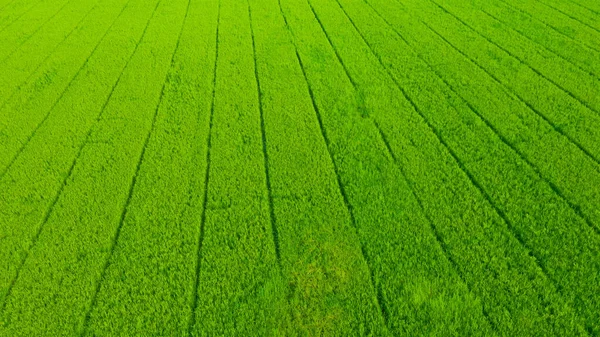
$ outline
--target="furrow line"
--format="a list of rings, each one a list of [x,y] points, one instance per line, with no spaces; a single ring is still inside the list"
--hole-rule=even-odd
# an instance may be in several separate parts
[[[0,59],[0,63],[2,63],[15,53],[18,49],[28,41],[36,34],[50,21],[58,15],[65,7],[71,3],[71,1],[67,1],[63,6],[59,8],[59,10],[55,12],[52,16],[47,19],[37,28],[30,34],[15,48],[5,57],[1,60]],[[97,5],[96,4],[93,8],[88,11],[84,17],[92,11]],[[74,31],[76,28],[72,30]],[[69,35],[71,34],[70,32]]]
[[[323,123],[321,113],[316,102],[313,90],[309,82],[305,67],[299,53],[295,35],[290,28],[287,18],[282,9],[281,0],[278,0],[279,13],[283,19],[285,28],[289,35],[294,50],[294,54],[299,68],[302,74],[302,79],[306,85],[306,90],[310,98],[310,103],[315,113],[319,127],[319,133],[325,145],[328,159],[332,164],[335,176],[337,188],[341,194],[345,209],[348,213],[350,217],[350,222],[352,229],[357,235],[361,255],[365,262],[369,275],[369,285],[373,287],[374,295],[372,299],[376,306],[377,314],[381,316],[386,331],[389,330],[390,312],[385,300],[381,286],[377,284],[374,270],[368,260],[365,246],[362,242],[359,235],[355,217],[354,210],[350,202],[340,176],[339,169],[334,160],[329,139],[327,136]],[[349,74],[348,70],[342,63],[343,72],[355,91],[356,86]],[[328,37],[319,18],[317,17],[316,12],[312,10],[312,15],[318,23],[322,32]],[[334,53],[339,60],[339,56],[336,49]],[[311,10],[313,5],[307,2]]]
[[[40,325],[57,333],[69,330],[71,335],[80,335],[93,296],[100,304],[102,292],[112,269],[104,270],[105,261],[113,262],[122,245],[115,247],[112,242],[119,225],[122,211],[130,217],[137,193],[128,196],[128,185],[134,184],[136,192],[144,178],[138,172],[143,169],[150,155],[147,136],[152,138],[157,124],[154,108],[165,100],[159,98],[177,37],[176,33],[182,20],[185,1],[181,1],[175,16],[161,0],[152,5],[142,1],[124,15],[108,36],[103,45],[89,61],[89,67],[78,77],[79,89],[74,85],[64,99],[71,98],[56,111],[43,128],[52,142],[46,147],[42,138],[36,136],[35,144],[49,149],[40,159],[34,152],[26,151],[28,160],[35,162],[50,160],[61,171],[60,167],[70,163],[80,145],[84,147],[83,153],[36,246],[21,273],[5,312],[7,323],[0,331],[36,331]],[[40,290],[23,293],[28,284],[54,284],[52,294]],[[56,188],[40,167],[40,183],[48,182],[43,195],[53,193]],[[76,92],[86,92],[97,83],[100,87],[98,94],[82,101]],[[125,127],[137,134],[134,138],[127,133],[115,138],[115,132]],[[177,24],[166,33],[159,27],[176,20]],[[87,333],[96,327],[92,310]],[[57,135],[49,129],[51,125],[58,125],[61,132]],[[168,48],[161,47],[166,34],[170,35]],[[76,124],[65,129],[59,127],[73,119]],[[99,180],[109,185],[109,195],[102,193],[103,184]],[[143,99],[147,92],[145,88],[151,89],[152,100]],[[76,196],[85,193],[90,199],[87,203]],[[100,294],[94,295],[97,282],[101,282]],[[52,153],[65,154],[55,161]],[[103,72],[105,63],[115,65]],[[83,261],[88,254],[95,255],[91,260]],[[132,202],[123,209],[126,198]],[[54,244],[57,240],[63,243],[63,248]],[[102,105],[110,94],[106,108]],[[139,157],[143,163],[135,167]],[[122,240],[128,220],[120,236]],[[84,112],[91,109],[92,116]],[[140,79],[150,86],[140,84]],[[125,173],[118,167],[127,168]],[[121,34],[130,30],[132,34]],[[19,160],[17,166],[25,164]]]
[[[482,193],[487,200],[494,208],[508,226],[513,235],[526,250],[529,256],[534,260],[536,264],[556,289],[561,296],[564,296],[563,288],[554,277],[551,277],[541,258],[536,254],[533,251],[524,241],[521,234],[516,231],[514,226],[503,211],[498,208],[492,201],[491,197],[487,194],[481,186],[468,171],[464,165],[440,137],[440,140],[453,156],[461,168],[467,175],[471,181]],[[466,104],[500,139],[503,142],[511,148],[527,165],[531,167],[541,180],[547,183],[554,193],[564,200],[567,204],[579,217],[583,219],[586,223],[596,234],[600,234],[600,231],[592,223],[589,218],[582,214],[579,208],[568,200],[553,183],[544,178],[536,167],[516,149],[492,126],[489,123],[476,109],[452,88],[450,84],[445,81],[425,60],[423,60],[436,74],[446,85],[449,89],[456,93]],[[589,326],[585,326],[589,333]]]
[[[110,265],[110,261],[113,255],[119,239],[122,228],[126,219],[128,207],[131,201],[137,181],[137,178],[143,161],[145,157],[146,150],[151,136],[154,131],[159,109],[163,100],[165,90],[168,79],[166,76],[162,86],[160,96],[153,115],[150,129],[144,141],[143,145],[129,189],[127,198],[122,210],[119,223],[117,227],[116,232],[112,240],[111,247],[97,283],[91,303],[86,313],[81,335],[85,334],[89,321],[92,309],[97,301],[97,297],[99,292],[107,270]],[[188,0],[188,4],[183,22],[180,31],[176,45],[171,57],[170,68],[172,69],[175,54],[178,48],[189,9],[190,0]],[[150,22],[162,0],[157,2],[157,4],[153,13],[148,22]],[[140,40],[141,42],[145,34],[145,30]],[[131,54],[134,55],[135,51]]]
[[[465,173],[471,182],[482,194],[494,209],[509,226],[513,232],[511,223],[509,222],[504,213],[496,207],[487,193],[486,193],[481,186],[467,170],[462,162],[450,148],[440,135],[439,130],[433,127],[417,105],[409,96],[404,88],[400,86],[396,79],[389,71],[380,58],[375,52],[353,22],[354,27],[361,36],[363,40],[369,47],[371,51],[377,58],[382,66],[398,88],[403,94],[403,95],[409,102],[413,108],[421,117],[428,127],[438,140],[446,149],[453,158],[462,171]],[[523,242],[521,238],[517,236],[517,240],[528,250],[530,250]],[[394,31],[397,35],[401,35],[381,16],[380,16]],[[353,21],[340,4],[340,6],[351,22]],[[378,13],[370,4],[368,5],[377,13]],[[404,42],[409,43],[402,37],[401,37]]]
[[[532,168],[539,178],[547,184],[562,200],[566,202],[573,211],[581,218],[600,236],[600,228],[594,225],[590,218],[582,212],[580,208],[568,199],[556,185],[545,177],[540,171],[538,167],[531,162],[522,152],[509,142],[507,138],[502,135],[483,115],[478,109],[469,102],[459,93],[454,89],[450,83],[439,74],[439,72],[423,59],[422,59],[430,70],[434,72],[439,79],[466,104],[469,109],[478,116],[480,120],[484,122],[488,128],[492,130],[494,134],[516,154],[531,168]],[[408,43],[404,38],[403,40],[408,44]]]
[[[331,146],[325,130],[319,109],[315,100],[313,92],[308,80],[305,69],[297,49],[294,42],[294,46],[296,53],[296,57],[305,80],[309,95],[319,123],[319,128],[324,141],[327,146],[327,152],[334,168],[337,184],[349,214],[351,223],[355,230],[357,230],[356,221],[353,208],[348,200],[348,196],[341,179],[337,165],[334,160],[330,150]],[[368,261],[366,250],[363,243],[359,239],[360,245],[361,253],[369,270],[369,277],[374,290],[376,291],[376,303],[385,323],[386,327],[388,326],[389,317],[389,313],[385,305],[381,291],[375,282],[374,272]],[[321,22],[313,8],[311,3],[307,0],[312,12],[329,41],[329,37],[325,31]],[[345,66],[343,65],[344,71],[355,89],[356,87]],[[334,47],[335,54],[339,61],[340,56]]]
[[[0,28],[0,34],[3,32],[24,16],[34,9],[36,5],[42,2],[43,1],[40,1],[32,5],[16,18],[12,21],[6,25],[2,28]]]
[[[537,0],[543,2],[548,6],[553,8],[560,9],[565,12],[572,16],[576,17],[585,22],[589,25],[592,25],[599,29],[600,29],[600,22],[597,17],[599,14],[598,10],[587,8],[582,5],[576,3],[571,0],[564,1],[550,0]]]
[[[198,240],[197,257],[195,273],[194,288],[190,315],[190,319],[187,331],[189,336],[192,336],[192,329],[196,322],[196,317],[195,313],[198,305],[198,296],[202,256],[202,251],[205,234],[206,213],[208,194],[211,151],[211,140],[212,134],[216,87],[217,64],[219,53],[219,31],[220,15],[221,1],[219,0],[218,5],[217,22],[215,38],[215,60],[213,70],[213,85],[212,89],[209,122],[209,128],[206,141],[207,146],[207,150],[205,158],[207,164],[205,174],[204,183],[203,204],[201,214],[201,220]]]
[[[81,332],[81,336],[85,335],[88,328],[91,312],[97,301],[97,297],[99,292],[107,270],[110,264],[110,260],[113,254],[119,238],[125,219],[127,213],[127,209],[130,203],[136,183],[138,174],[144,157],[145,152],[152,130],[151,131],[145,141],[143,149],[137,164],[136,169],[129,188],[128,195],[121,214],[119,224],[116,230],[116,233],[112,240],[110,249],[101,272],[94,291],[90,305],[86,312]],[[156,118],[156,113],[152,125],[152,129],[154,128],[154,122]]]
[[[411,98],[409,98],[405,91],[396,80],[389,72],[386,67],[386,70],[396,85],[402,92],[406,98],[421,117],[428,127],[435,135],[438,140],[448,151],[456,163],[469,179],[469,180],[480,192],[506,224],[513,235],[521,245],[526,249],[529,256],[534,260],[536,264],[544,274],[560,292],[561,288],[557,285],[555,280],[551,277],[539,258],[525,242],[520,234],[516,231],[514,226],[503,211],[497,207],[489,195],[477,181],[454,152],[443,139],[440,135],[438,130],[433,127]],[[450,85],[434,71],[436,74],[454,93],[458,95]],[[400,36],[400,35],[381,15],[380,17]],[[472,106],[459,95],[463,101],[465,101],[471,110],[475,111]],[[517,154],[531,166],[531,164],[517,152]],[[427,65],[430,69],[434,70],[425,60],[421,58]],[[488,125],[487,121],[484,120],[479,113],[476,114]],[[400,38],[410,45],[403,37]],[[498,135],[495,129],[491,128],[494,132]],[[592,224],[588,224],[597,231]],[[508,146],[513,147],[505,142]],[[541,178],[547,182],[542,176]],[[372,6],[372,8],[379,14]],[[384,67],[382,62],[382,67]],[[503,141],[505,140],[501,137]]]
[[[514,58],[541,77],[551,83],[555,86],[560,89],[572,98],[584,106],[588,109],[596,113],[600,114],[600,112],[581,99],[577,97],[570,91],[566,89],[555,81],[549,78],[533,67],[524,61],[519,57],[515,55],[505,48],[491,40],[487,37],[460,18],[446,9],[433,0],[430,1],[443,11],[448,14],[455,18],[461,23],[483,38],[489,43],[497,47],[503,51],[510,56]],[[439,36],[442,36],[431,28],[429,28],[433,31]],[[430,27],[423,20],[422,22],[427,26]],[[475,60],[470,59],[474,64]],[[454,49],[459,50],[455,47]],[[483,69],[482,67],[479,68]]]
[[[280,247],[279,240],[279,236],[276,223],[276,219],[274,209],[270,175],[269,162],[266,145],[266,140],[262,93],[261,86],[258,74],[258,70],[256,56],[256,49],[254,33],[254,29],[252,23],[252,14],[250,5],[248,0],[246,0],[248,9],[251,32],[254,66],[254,72],[257,85],[257,90],[259,105],[261,134],[263,155],[267,190],[269,203],[269,209],[271,228],[275,249],[275,253],[280,271],[283,272],[281,261]]]
[[[586,9],[594,13],[595,14],[600,15],[600,12],[599,12],[596,10],[588,7],[580,3],[576,2],[572,0],[568,0],[566,1],[576,5]]]
[[[530,243],[529,247],[539,261],[541,267],[547,267],[544,271],[548,278],[556,287],[557,293],[564,299],[575,302],[574,306],[578,312],[577,316],[588,321],[586,328],[594,327],[590,322],[596,320],[590,318],[590,310],[585,308],[594,307],[593,300],[593,296],[589,299],[584,299],[595,292],[586,285],[578,283],[594,274],[595,267],[591,266],[587,267],[583,260],[580,264],[574,261],[575,266],[567,268],[568,275],[556,270],[564,269],[564,264],[557,264],[556,259],[538,245],[534,242],[541,238],[546,241],[545,235],[540,237],[538,233],[529,231],[528,227],[523,227],[521,222],[512,217],[516,215],[514,210],[502,208],[506,211],[506,216],[514,220],[514,224],[523,238]],[[579,206],[573,204],[558,190],[557,186],[550,182],[541,175],[539,170],[518,151],[515,149],[486,121],[476,109],[467,102],[469,109],[473,110],[486,125],[499,136],[501,140],[520,156],[529,167],[533,174],[539,178],[541,182],[547,183],[548,192],[557,196],[564,201],[565,210],[570,210],[575,217],[574,222],[579,223],[579,219],[583,220],[586,224],[579,228],[575,227],[573,230],[577,229],[583,233],[588,231],[587,227],[591,227],[592,233],[588,232],[594,242],[597,240],[599,232],[595,226],[580,210]],[[569,261],[569,254],[578,261],[580,261],[579,257],[593,249],[594,244],[583,244],[581,248],[582,254],[572,253],[566,253],[562,261]],[[494,196],[495,201],[498,197],[493,189],[493,185],[484,182],[483,185],[489,187],[490,195]],[[566,247],[567,251],[569,239],[559,239]],[[499,201],[500,207],[505,207],[503,201]],[[573,283],[571,283],[565,280],[565,274]],[[466,98],[458,96],[466,102]],[[575,265],[586,266],[580,268]],[[571,250],[578,249],[572,246]],[[480,178],[485,182],[485,177]],[[588,255],[588,260],[593,258]],[[447,82],[447,87],[451,87]],[[440,73],[436,74],[441,77]],[[524,150],[525,154],[528,151]],[[587,272],[582,271],[587,269]]]
[[[530,22],[524,23],[524,26],[511,26],[512,29],[541,45],[545,43],[551,43],[554,49],[552,49],[554,52],[561,55],[566,53],[572,62],[577,62],[587,69],[591,69],[589,63],[595,63],[596,57],[590,57],[590,53],[595,54],[599,52],[584,44],[579,43],[572,38],[556,30],[550,30],[543,35],[554,35],[551,40],[547,41],[541,37],[535,38],[540,31],[549,27],[540,20],[533,21],[531,16],[521,11],[504,6],[504,8],[497,8],[501,11],[512,11],[512,14],[521,16]],[[501,14],[496,15],[491,13],[489,9],[478,7],[479,10],[507,26],[509,26],[513,19],[503,19]],[[576,50],[571,51],[563,49],[565,43],[571,43]],[[600,77],[600,69],[593,70],[595,77]],[[533,27],[533,23],[540,26]],[[528,28],[529,26],[529,33],[526,32]]]
[[[1,308],[0,307],[0,312],[2,312],[9,294],[17,279],[19,274],[27,259],[31,250],[35,245],[42,231],[45,224],[51,215],[52,211],[64,189],[83,150],[88,142],[94,127],[92,125],[86,134],[84,141],[78,150],[77,154],[66,175],[61,185],[44,216],[43,220],[34,237],[31,244],[30,244],[25,257],[18,267],[15,278],[11,282]],[[121,71],[117,80],[113,86],[108,96],[103,105],[100,113],[97,117],[94,123],[97,124],[100,120],[109,102],[125,71],[135,52],[135,49],[134,51]],[[143,37],[143,34],[136,46],[136,49]],[[148,21],[149,24],[151,18]]]
[[[322,136],[327,146],[329,157],[334,167],[338,186],[351,219],[351,223],[358,235],[358,229],[353,208],[349,201],[347,194],[342,182],[339,170],[333,159],[330,149],[330,143],[323,125],[321,114],[317,106],[312,89],[308,81],[304,66],[301,60],[296,47],[295,47],[297,59],[300,65],[318,121]],[[389,328],[389,324],[390,316],[380,287],[375,281],[375,277],[373,269],[369,261],[367,252],[363,243],[359,238],[361,253],[369,270],[370,280],[373,287],[376,292],[376,302],[379,310],[383,318],[386,327]],[[333,50],[339,63],[342,67],[348,79],[352,85],[357,94],[361,93],[357,85],[346,66],[342,61],[339,52],[333,44],[330,37],[325,29],[321,20],[317,14],[310,0],[306,0],[315,18]]]
[[[12,0],[10,1],[4,5],[5,6],[0,7],[0,11],[4,10],[4,8],[5,8],[13,3],[17,1],[18,0]]]
[[[453,88],[451,84],[439,74],[437,70],[436,70],[423,60],[427,65],[445,85],[465,103],[470,110],[477,115],[480,120],[484,122],[487,127],[506,145],[526,163],[537,175],[541,180],[548,184],[551,189],[564,201],[568,204],[571,209],[591,227],[600,236],[600,229],[594,225],[590,218],[587,215],[583,214],[580,208],[569,200],[559,188],[542,174],[537,166],[532,163],[522,152],[509,142],[507,138],[502,135],[483,115],[482,113]]]
[[[80,28],[81,24],[93,10],[98,7],[99,1],[77,24],[75,28],[61,41],[55,46],[52,50],[30,73],[23,83],[28,83],[35,74],[56,51],[78,28]],[[113,25],[118,19],[122,12],[127,8],[129,4],[132,0],[128,0],[121,12],[115,19],[104,35],[98,43],[98,45],[101,43],[104,37],[109,32]],[[8,103],[15,95],[17,92],[17,90],[13,90],[13,91],[10,95],[0,107],[0,111],[2,111]],[[90,56],[92,55],[96,48],[95,47]],[[77,76],[78,72],[73,78],[73,79]],[[3,176],[0,174],[0,178]],[[5,60],[9,58],[8,56]],[[71,85],[69,83],[67,86]]]
[[[578,22],[583,25],[600,33],[600,30],[594,27],[593,27],[577,18],[569,14],[564,12],[564,11],[557,8],[549,4],[538,0],[538,2],[552,9],[573,20]]]
[[[576,43],[584,46],[590,49],[592,49],[598,52],[600,52],[600,48],[593,47],[589,45],[582,43],[581,42],[556,28],[551,25],[548,24],[542,20],[536,17],[535,17],[521,9],[503,0],[499,1],[505,4],[509,7],[539,22],[543,25],[560,34],[570,39]]]
[[[50,206],[44,213],[43,219],[25,253],[25,255],[17,267],[17,269],[14,278],[10,282],[5,295],[0,306],[0,315],[2,315],[14,286],[19,277],[20,273],[28,258],[32,249],[36,244],[43,230],[44,226],[47,222],[54,208],[63,192],[65,187],[68,183],[68,179],[72,176],[73,171],[82,153],[83,145],[78,151],[75,159],[71,165],[59,189],[51,202]]]
[[[326,37],[335,54],[337,59],[344,70],[345,73],[347,77],[356,91],[359,92],[356,83],[350,74],[346,66],[341,60],[341,58],[339,52],[333,44],[332,45],[331,39],[324,27],[319,17],[318,17],[310,0],[307,0],[308,4],[312,11],[315,18],[319,24],[321,28],[322,31]]]
[[[419,265],[426,265],[435,270],[434,275],[427,272],[425,278],[439,279],[438,271],[445,275],[443,288],[462,297],[469,298],[469,303],[477,302],[477,306],[469,307],[468,319],[462,316],[459,330],[483,332],[494,335],[487,323],[475,294],[469,293],[467,285],[461,281],[425,222],[426,218],[421,214],[401,171],[393,160],[373,122],[386,123],[394,130],[395,141],[400,141],[403,149],[421,164],[425,164],[415,150],[413,139],[406,139],[403,135],[405,122],[413,125],[409,129],[416,127],[414,118],[409,116],[399,117],[395,113],[405,114],[411,108],[391,81],[376,67],[377,61],[372,58],[367,48],[337,4],[324,1],[312,1],[314,11],[318,13],[325,28],[329,31],[331,38],[328,42],[309,6],[305,2],[302,17],[293,17],[301,33],[306,21],[307,31],[301,36],[302,40],[320,36],[314,47],[297,46],[302,57],[314,62],[306,64],[307,77],[312,81],[311,72],[316,76],[315,81],[325,92],[314,90],[315,99],[319,105],[327,135],[332,135],[331,142],[334,151],[341,145],[341,154],[334,153],[343,180],[350,179],[345,186],[349,200],[352,204],[359,233],[372,260],[377,295],[389,317],[386,326],[394,335],[427,330],[434,334],[446,332],[448,320],[428,316],[426,328],[421,323],[424,312],[411,306],[410,294],[405,294],[403,289],[411,288],[402,280],[405,276],[411,279],[423,270]],[[352,106],[352,114],[340,119],[337,115],[337,99],[328,97],[329,85],[342,82],[348,106]],[[358,182],[352,178],[362,179],[365,175],[379,181],[383,190],[381,195],[373,189],[375,201],[365,200],[364,191],[377,186]],[[358,98],[330,44],[334,44],[362,92]],[[337,132],[343,125],[368,138],[367,143],[356,139],[345,140],[346,134]],[[367,159],[372,173],[353,172],[353,161],[360,163]],[[369,153],[355,157],[352,150],[346,148],[344,144],[358,146]],[[384,203],[394,215],[370,211],[372,207],[382,207]],[[415,239],[429,248],[410,247]],[[333,71],[330,79],[319,78],[329,70]],[[398,281],[396,268],[404,269]],[[391,256],[404,256],[399,260],[387,260]],[[382,97],[389,104],[376,102],[378,97]],[[361,131],[353,130],[355,126],[362,125]],[[402,195],[400,204],[396,203],[398,195]],[[408,214],[395,212],[404,208]],[[390,241],[383,244],[384,237],[389,237]],[[409,296],[403,301],[396,296]],[[427,130],[421,130],[419,134],[428,134]],[[384,226],[378,221],[391,222]],[[330,104],[332,111],[326,111]],[[345,122],[349,118],[355,122]],[[403,249],[395,249],[396,244]],[[309,30],[308,21],[312,22]]]
[[[583,72],[588,74],[596,79],[600,80],[600,76],[590,71],[585,69],[570,59],[566,58],[545,46],[525,35],[520,31],[508,26],[497,17],[491,14],[481,7],[476,9],[481,12],[490,17],[507,29],[508,29],[516,33],[547,51],[548,52],[569,63],[577,68]],[[586,48],[586,46],[582,46]]]
[[[387,151],[395,165],[399,168],[410,189],[412,195],[417,202],[419,208],[426,219],[444,255],[448,260],[452,266],[452,267],[457,273],[461,281],[466,285],[469,292],[473,292],[470,284],[466,280],[462,271],[454,259],[449,252],[447,245],[442,238],[437,227],[426,212],[421,199],[415,191],[414,183],[409,179],[408,179],[404,168],[398,161],[385,134],[377,122],[373,120],[375,126],[382,141],[385,145]],[[495,332],[499,333],[499,329],[490,318],[485,306],[486,305],[482,305],[482,314]]]
[[[220,10],[216,83],[211,144],[209,181],[202,257],[198,288],[198,303],[195,309],[196,321],[192,328],[192,335],[229,335],[237,331],[245,331],[263,335],[274,329],[283,328],[287,320],[278,315],[286,315],[284,287],[279,272],[271,230],[268,194],[264,176],[265,172],[260,125],[260,115],[255,76],[251,30],[247,5],[234,1],[221,1]],[[257,55],[260,50],[257,28]]]
[[[473,184],[473,179],[452,151],[442,139],[438,132],[430,123],[414,102],[408,95],[404,88],[400,86],[395,77],[391,75],[378,54],[374,50],[363,34],[358,28],[352,19],[338,0],[336,0],[341,10],[351,23],[355,30],[372,53],[377,59],[381,67],[384,69],[395,85],[400,91],[404,97],[425,123],[430,131],[434,134],[439,142],[445,147],[459,167],[467,176]],[[413,181],[407,178],[404,168],[398,163],[390,144],[378,124],[374,120],[374,123],[388,151],[392,157],[394,162],[400,170],[417,202],[423,213],[430,225],[430,227],[445,256],[450,262],[462,281],[467,285],[468,290],[471,291],[471,285],[465,279],[463,273],[449,253],[446,245],[433,222],[425,211],[421,200],[415,192]],[[482,305],[483,315],[494,331],[499,332],[497,327],[490,318],[488,313],[485,309],[485,305]],[[482,190],[479,185],[474,184],[480,191],[495,210],[498,210],[486,194]],[[365,1],[371,8],[373,8],[369,3]],[[405,38],[401,37],[402,41]]]
[[[321,134],[327,146],[327,152],[334,168],[338,187],[350,216],[352,226],[357,232],[357,227],[353,208],[349,201],[348,197],[342,182],[337,165],[334,160],[330,148],[330,143],[324,128],[320,111],[316,103],[312,89],[310,85],[302,62],[296,49],[296,56],[305,79],[313,107],[318,121]],[[387,328],[389,325],[389,313],[385,305],[380,289],[375,282],[374,273],[367,257],[368,255],[363,243],[359,240],[361,252],[369,271],[370,279],[373,288],[376,292],[376,303]]]
[[[419,56],[419,57],[427,66],[430,70],[434,72],[439,79],[469,107],[486,125],[489,129],[490,128],[499,139],[510,148],[526,163],[534,170],[540,179],[547,183],[556,194],[569,205],[572,210],[588,224],[594,231],[600,235],[600,229],[593,224],[589,217],[583,214],[580,208],[571,202],[560,190],[556,185],[544,177],[537,167],[519,150],[510,143],[478,110],[460,94],[455,90],[449,82],[441,76],[437,70],[433,67],[424,59]],[[412,47],[405,38],[398,33],[395,29],[385,18],[380,15],[378,11],[369,5],[407,45]],[[417,56],[418,54],[413,48],[413,50]]]
[[[31,70],[25,79],[20,81],[19,85],[26,83],[30,83],[31,78],[33,77],[42,66],[46,65],[46,61],[55,54],[57,49],[75,32],[80,29],[82,24],[85,20],[98,6],[102,0],[99,0],[81,19],[69,33],[49,51],[47,55]],[[3,103],[0,103],[0,111],[2,111],[5,107],[11,100],[19,91],[19,86],[15,85],[10,94],[6,96]],[[25,45],[25,41],[21,46],[11,52],[2,62],[7,61],[24,45]]]
[[[281,14],[284,20],[287,31],[290,33],[294,46],[296,57],[304,78],[311,101],[314,110],[319,124],[320,131],[324,141],[326,144],[329,157],[334,167],[337,183],[347,209],[348,209],[352,225],[356,230],[356,223],[352,207],[348,200],[348,198],[342,183],[337,166],[330,151],[330,144],[323,126],[321,115],[315,100],[313,92],[308,80],[304,66],[298,52],[294,35],[291,31],[286,17],[282,9],[281,0],[278,0],[279,8]],[[387,327],[388,324],[389,314],[386,307],[379,287],[377,287],[374,281],[374,274],[368,262],[367,265],[369,271],[371,282],[377,294],[377,304]],[[321,27],[321,29],[329,41],[329,37],[323,27],[322,23],[314,10],[310,1],[307,1],[312,11],[315,18]],[[342,63],[342,66],[347,77],[355,89],[357,88],[346,67]],[[360,245],[362,255],[366,262],[368,261],[364,246],[361,241]],[[339,61],[340,57],[338,51],[334,49],[334,52]]]
[[[499,79],[477,63],[471,58],[455,46],[424,21],[419,20],[434,33],[473,64],[483,71],[497,83],[501,85],[505,89],[507,93],[511,94],[528,107],[528,108],[545,121],[557,132],[569,140],[573,144],[594,161],[596,170],[600,173],[600,160],[588,150],[583,147],[577,140],[566,134],[542,113],[537,109],[527,102],[519,95],[502,83]]]
[[[17,276],[11,283],[4,302],[6,302],[6,299],[18,277],[18,275],[26,260],[32,247],[35,245],[44,225],[48,219],[62,192],[67,183],[68,178],[70,177],[77,161],[81,154],[83,149],[87,143],[93,129],[92,126],[87,133],[84,141],[78,150],[78,152],[75,159],[71,165],[69,170],[59,190],[53,200],[49,208],[46,212],[41,225],[36,233],[24,259],[17,269]],[[112,96],[115,89],[120,81],[122,76],[134,53],[134,51],[122,70],[117,80],[111,89],[110,93],[102,107],[100,114],[96,119],[96,123],[100,120],[103,113]]]
[[[87,329],[92,309],[97,302],[97,298],[102,282],[105,277],[106,272],[110,264],[110,260],[113,254],[119,238],[127,213],[127,209],[130,203],[137,180],[138,175],[151,134],[154,129],[158,108],[160,106],[160,102],[156,107],[156,111],[153,118],[151,129],[145,140],[142,152],[138,160],[133,178],[129,188],[128,195],[121,214],[119,224],[117,227],[115,235],[113,238],[109,252],[104,264],[103,268],[95,288],[94,294],[92,298],[91,303],[86,313],[81,334],[83,336]],[[161,94],[161,101],[162,99],[162,92]]]
[[[61,100],[72,84],[81,72],[86,66],[88,62],[91,57],[96,51],[119,18],[124,12],[128,5],[126,5],[115,19],[91,52],[90,55],[69,82],[65,88],[61,93],[58,98],[55,102],[50,108],[44,117],[36,126],[33,131],[18,150],[6,167],[0,174],[0,180],[4,178],[4,177],[8,171],[14,164],[18,158],[23,152],[28,144],[49,117],[51,113]],[[125,66],[119,76],[118,82],[126,66]],[[139,41],[135,48],[138,49]],[[131,59],[131,56],[127,62],[127,65]],[[107,100],[103,108],[106,106]],[[111,94],[113,92],[111,89]]]

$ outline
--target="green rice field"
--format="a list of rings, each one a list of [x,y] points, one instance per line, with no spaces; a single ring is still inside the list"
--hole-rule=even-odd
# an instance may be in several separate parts
[[[0,336],[461,336],[600,336],[600,1],[594,0],[0,0]]]

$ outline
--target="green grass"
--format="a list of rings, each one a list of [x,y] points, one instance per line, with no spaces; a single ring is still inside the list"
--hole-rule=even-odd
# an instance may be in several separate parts
[[[600,336],[600,4],[591,0],[244,0],[0,0],[0,336]]]

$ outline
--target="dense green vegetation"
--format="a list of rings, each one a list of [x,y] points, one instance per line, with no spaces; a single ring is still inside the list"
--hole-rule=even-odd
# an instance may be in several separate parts
[[[424,0],[0,0],[0,336],[600,336],[600,4],[591,0]]]

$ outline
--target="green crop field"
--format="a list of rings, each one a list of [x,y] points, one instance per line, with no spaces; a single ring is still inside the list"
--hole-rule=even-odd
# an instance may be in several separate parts
[[[589,0],[0,0],[0,337],[91,336],[600,336],[600,1]]]

